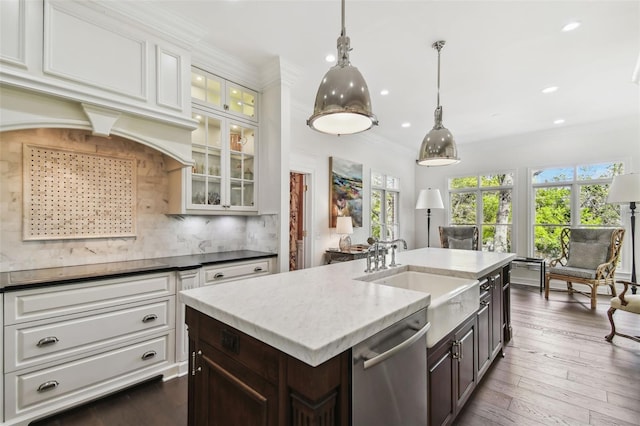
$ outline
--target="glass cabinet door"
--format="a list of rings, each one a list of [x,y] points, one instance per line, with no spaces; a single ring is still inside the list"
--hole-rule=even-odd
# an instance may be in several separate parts
[[[196,68],[192,68],[191,79],[191,96],[194,101],[213,106],[219,109],[223,109],[224,103],[224,80],[221,78],[200,70]]]
[[[255,92],[237,85],[227,82],[227,88],[228,110],[233,113],[256,120],[256,100],[257,96]]]
[[[194,113],[193,118],[198,121],[198,127],[192,134],[192,156],[194,163],[192,167],[191,180],[191,203],[194,205],[220,205],[222,197],[222,145],[221,141],[222,133],[222,121],[216,118],[197,113]]]
[[[230,205],[237,207],[247,207],[254,206],[255,199],[254,194],[255,164],[255,145],[256,129],[251,127],[237,123],[231,123],[229,131],[229,166],[230,188]]]

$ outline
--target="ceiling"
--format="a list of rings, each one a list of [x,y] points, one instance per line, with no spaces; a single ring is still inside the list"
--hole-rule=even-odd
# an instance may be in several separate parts
[[[381,124],[370,132],[417,151],[425,134],[431,129],[436,101],[437,53],[431,46],[436,39],[447,41],[441,53],[441,101],[445,126],[451,130],[458,145],[562,126],[571,126],[618,117],[640,116],[639,86],[630,81],[640,58],[640,1],[368,1],[346,0],[346,30],[351,39],[351,63],[360,70],[368,84],[374,112]],[[311,115],[316,92],[322,77],[334,63],[325,62],[325,55],[336,52],[336,41],[341,29],[340,0],[252,1],[213,1],[161,0],[152,3],[206,30],[203,41],[259,68],[279,56],[300,70],[292,90],[293,103],[303,106]],[[573,32],[561,32],[562,27],[570,21],[580,21],[582,25]],[[556,85],[559,90],[550,94],[541,93],[542,88]],[[379,94],[384,88],[390,92],[386,97]],[[564,124],[553,124],[556,119],[565,119]],[[407,121],[412,127],[400,127]]]

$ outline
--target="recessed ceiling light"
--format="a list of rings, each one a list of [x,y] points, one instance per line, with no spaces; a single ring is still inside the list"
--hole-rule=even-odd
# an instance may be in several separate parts
[[[389,94],[389,90],[385,89],[384,89],[380,91],[380,94],[383,96],[385,96]]]
[[[547,87],[543,89],[542,88],[542,93],[547,94],[553,93],[554,92],[558,90],[558,87],[556,86],[549,86],[551,87]]]
[[[568,32],[577,29],[581,24],[582,23],[578,21],[575,21],[568,23],[562,27],[562,31],[564,32]]]
[[[334,62],[336,59],[336,57],[332,54],[328,54],[325,58],[326,62]]]
[[[405,122],[401,124],[401,127],[406,128],[407,128],[411,127],[411,123],[407,122]]]
[[[555,119],[553,123],[557,125],[565,123],[565,119]]]

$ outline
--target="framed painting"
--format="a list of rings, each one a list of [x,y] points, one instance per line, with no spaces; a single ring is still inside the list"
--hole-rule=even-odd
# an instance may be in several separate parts
[[[337,216],[351,216],[353,220],[353,227],[362,227],[362,204],[363,182],[363,165],[358,163],[334,157],[330,157],[330,224],[330,228],[336,228]]]

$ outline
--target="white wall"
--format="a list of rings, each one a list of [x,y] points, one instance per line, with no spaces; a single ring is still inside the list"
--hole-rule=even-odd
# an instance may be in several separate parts
[[[623,161],[625,165],[625,172],[640,171],[640,118],[636,116],[626,118],[577,126],[567,126],[547,131],[527,134],[468,144],[458,141],[458,148],[461,161],[458,165],[442,167],[416,168],[416,191],[427,186],[439,188],[442,193],[445,206],[448,205],[447,183],[450,177],[461,176],[486,172],[491,173],[503,171],[515,171],[515,187],[513,205],[513,213],[515,234],[513,238],[518,255],[528,255],[529,239],[528,221],[530,192],[528,175],[531,168],[615,161]],[[623,251],[623,266],[621,275],[630,270],[631,258],[631,241],[629,208],[623,206],[624,224],[627,229]],[[446,209],[432,211],[431,245],[439,247],[437,227],[447,223]],[[422,215],[416,215],[416,229],[426,228],[426,218]],[[417,246],[426,246],[426,233],[419,232],[417,236]],[[640,247],[640,235],[636,235],[636,265],[639,265],[638,247]]]
[[[322,134],[310,129],[306,124],[306,120],[312,111],[312,105],[305,107],[297,105],[292,113],[290,156],[290,169],[313,174],[309,187],[312,192],[311,211],[310,241],[313,251],[312,266],[324,264],[323,254],[325,250],[331,247],[337,247],[339,238],[334,229],[329,229],[329,157],[333,156],[363,164],[363,227],[354,229],[351,239],[353,244],[365,243],[370,233],[370,174],[372,169],[398,177],[401,185],[400,202],[400,237],[406,240],[410,249],[415,247],[414,212],[415,205],[414,168],[418,146],[414,152],[379,139],[370,131],[355,135],[334,136]]]

